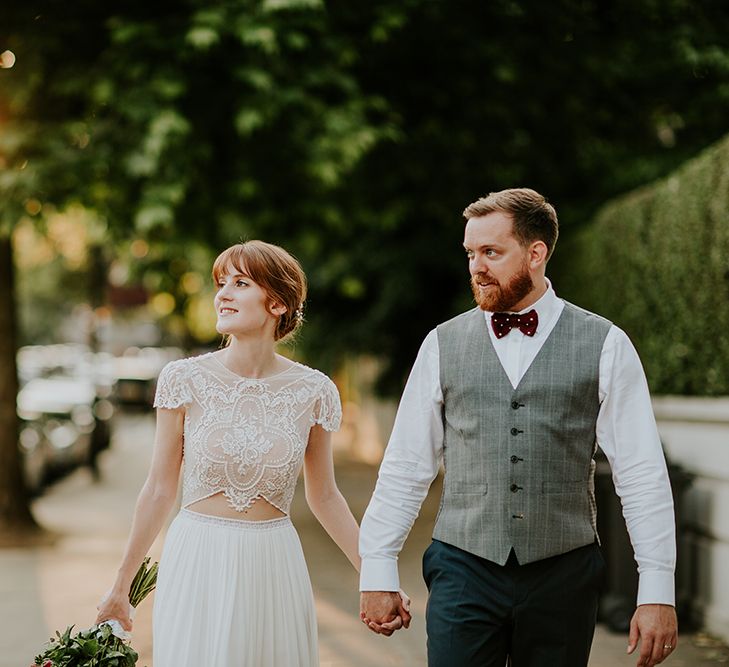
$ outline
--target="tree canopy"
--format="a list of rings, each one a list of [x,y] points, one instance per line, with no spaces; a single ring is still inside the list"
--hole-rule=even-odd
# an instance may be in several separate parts
[[[45,207],[77,201],[95,212],[110,238],[143,238],[159,250],[157,264],[139,262],[141,267],[167,270],[170,283],[191,270],[207,273],[186,249],[195,242],[213,252],[241,238],[261,238],[284,245],[301,259],[311,279],[308,327],[299,347],[325,366],[349,352],[373,353],[386,363],[380,388],[397,393],[426,331],[470,304],[466,270],[461,251],[460,210],[485,192],[524,184],[541,191],[556,205],[567,237],[606,199],[666,173],[728,130],[725,110],[729,95],[729,9],[722,2],[677,0],[602,3],[592,0],[478,2],[474,0],[376,0],[368,3],[325,3],[314,0],[243,0],[215,3],[190,0],[183,2],[126,2],[114,8],[87,2],[65,5],[50,1],[5,9],[4,40],[17,56],[15,68],[0,71],[1,219],[7,227],[24,216],[42,220]],[[552,273],[556,283],[570,265],[557,248]]]

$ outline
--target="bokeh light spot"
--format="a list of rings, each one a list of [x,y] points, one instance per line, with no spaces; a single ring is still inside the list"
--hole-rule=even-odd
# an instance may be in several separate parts
[[[32,216],[38,215],[42,211],[42,206],[41,202],[36,199],[28,199],[25,203],[25,209],[28,214]]]
[[[200,275],[194,272],[187,272],[182,276],[181,283],[182,288],[186,293],[191,295],[199,293],[203,286],[203,280]]]
[[[175,310],[175,300],[173,295],[169,293],[163,292],[155,295],[151,300],[151,307],[155,314],[161,317],[167,316]]]
[[[147,242],[141,239],[135,239],[131,244],[130,249],[131,253],[135,258],[140,259],[146,257],[149,251],[149,246]]]
[[[16,61],[16,56],[11,50],[7,50],[0,54],[0,67],[5,68],[12,68]]]

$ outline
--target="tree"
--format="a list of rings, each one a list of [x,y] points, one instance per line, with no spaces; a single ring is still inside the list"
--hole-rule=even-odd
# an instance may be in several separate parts
[[[0,286],[0,460],[0,538],[26,532],[35,533],[38,528],[30,512],[28,494],[23,481],[17,438],[16,396],[18,388],[16,361],[17,339],[17,311],[14,292],[14,265],[12,247],[12,230],[23,217],[42,218],[43,205],[64,204],[74,193],[77,181],[85,179],[88,160],[80,151],[84,146],[77,127],[85,106],[79,92],[88,81],[83,64],[103,47],[100,15],[89,16],[89,36],[102,39],[69,41],[69,22],[60,21],[52,27],[46,19],[54,20],[53,3],[45,3],[47,7],[5,7],[0,44],[17,58],[14,67],[1,70],[0,122],[3,126],[0,142],[0,270],[3,274]],[[67,79],[62,76],[75,69],[76,75]]]
[[[29,8],[14,8],[8,40],[18,58],[14,69],[2,72],[8,91],[1,113],[9,129],[0,148],[7,168],[0,183],[4,204],[1,212],[6,250],[14,223],[32,214],[42,224],[44,206],[61,208],[75,201],[95,211],[108,227],[110,241],[139,235],[166,245],[168,253],[184,265],[186,244],[198,240],[217,248],[246,235],[295,236],[300,246],[317,238],[311,232],[313,220],[326,234],[328,209],[327,194],[387,130],[386,124],[371,123],[367,116],[378,111],[379,100],[361,94],[348,69],[352,50],[331,30],[321,4],[311,0],[247,0],[212,7],[202,1],[154,4],[131,1],[112,15],[93,3],[74,6],[75,16],[53,1]],[[17,449],[14,419],[14,345],[8,345],[0,362],[7,374],[5,410],[11,423],[1,435],[0,452]],[[10,503],[0,503],[0,522],[6,527],[29,521],[29,514]],[[0,470],[0,488],[8,489],[7,497],[22,497],[22,491],[9,483],[19,478],[16,454],[11,465]],[[5,323],[16,322],[12,302],[8,297]],[[9,298],[11,284],[2,283]]]
[[[13,317],[15,306],[13,299],[13,272],[11,248],[9,238],[0,236],[0,283],[3,287],[0,291],[0,317],[3,324],[0,337],[0,359],[12,359],[10,366],[0,369],[0,428],[2,433],[9,433],[12,446],[0,447],[0,470],[10,472],[0,485],[0,512],[5,518],[3,528],[8,528],[13,532],[34,526],[34,521],[29,509],[27,494],[20,471],[21,467],[20,454],[17,444],[17,428],[16,397],[18,390],[17,372],[15,367],[16,335]]]
[[[506,186],[529,185],[544,192],[558,206],[565,236],[587,219],[603,199],[662,175],[728,130],[723,112],[729,95],[729,12],[721,2],[679,0],[604,3],[592,0],[478,2],[474,0],[377,0],[367,3],[323,3],[316,0],[232,0],[228,3],[131,1],[111,12],[97,3],[76,3],[71,11],[49,0],[32,8],[11,7],[13,21],[2,22],[19,57],[15,68],[4,71],[0,116],[8,131],[0,135],[0,154],[6,165],[0,176],[0,214],[5,230],[38,207],[78,200],[107,223],[110,240],[141,236],[176,258],[177,271],[193,269],[186,247],[192,242],[217,250],[243,237],[258,237],[284,245],[300,257],[311,279],[309,324],[299,345],[320,364],[331,366],[347,352],[376,354],[384,363],[381,390],[396,394],[428,328],[469,306],[465,261],[459,259],[460,211],[477,196]],[[554,278],[570,268],[557,250]]]
[[[356,74],[364,93],[384,98],[398,131],[396,141],[380,142],[360,163],[337,200],[351,214],[342,236],[331,238],[322,255],[334,257],[338,280],[326,284],[327,311],[337,317],[326,322],[327,338],[319,337],[322,346],[359,349],[381,356],[388,364],[381,386],[390,393],[398,393],[421,340],[431,327],[470,306],[465,259],[459,253],[462,231],[460,213],[467,204],[490,191],[525,185],[543,192],[557,207],[565,240],[587,220],[604,200],[666,174],[729,130],[725,109],[729,101],[729,8],[723,3],[690,0],[619,2],[561,0],[547,3],[532,0],[485,2],[466,0],[376,2],[329,4],[337,31],[348,34],[358,54]],[[558,247],[549,272],[559,291],[562,277],[571,271],[570,258]]]

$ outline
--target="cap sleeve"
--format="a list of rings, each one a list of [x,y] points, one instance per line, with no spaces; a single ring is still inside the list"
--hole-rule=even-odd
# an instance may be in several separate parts
[[[313,413],[314,419],[314,423],[319,424],[327,431],[336,431],[340,429],[342,414],[342,408],[339,393],[335,384],[327,377],[325,377],[321,387],[319,396],[315,404]]]
[[[177,360],[168,363],[162,370],[158,378],[153,406],[156,408],[165,408],[174,409],[191,402],[191,396],[187,379],[187,365],[184,360]]]

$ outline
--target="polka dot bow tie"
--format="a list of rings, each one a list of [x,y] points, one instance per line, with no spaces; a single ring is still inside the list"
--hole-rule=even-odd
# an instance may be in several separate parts
[[[498,312],[492,314],[491,324],[497,338],[500,339],[507,335],[514,328],[518,328],[523,334],[531,337],[536,334],[538,323],[538,312],[533,309],[528,312],[521,314]]]

